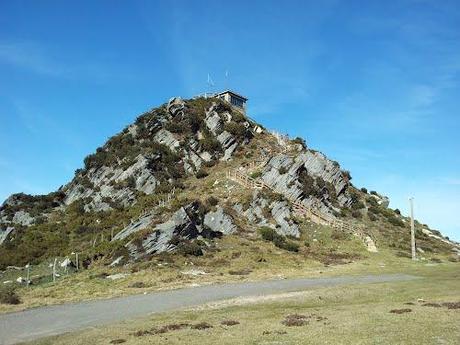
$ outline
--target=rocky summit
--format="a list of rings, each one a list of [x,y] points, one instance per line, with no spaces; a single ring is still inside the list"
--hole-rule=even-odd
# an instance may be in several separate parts
[[[340,165],[320,152],[310,149],[302,138],[289,138],[267,130],[249,118],[237,108],[217,98],[198,98],[187,100],[175,97],[166,104],[140,115],[135,122],[111,138],[101,147],[84,159],[84,167],[76,171],[73,180],[48,195],[13,194],[2,204],[0,212],[0,268],[40,261],[54,255],[66,255],[72,251],[78,251],[90,258],[96,257],[119,263],[142,260],[163,252],[176,252],[200,255],[213,245],[213,239],[229,235],[271,238],[281,249],[296,250],[291,240],[301,237],[308,223],[319,224],[353,236],[370,252],[386,248],[403,257],[409,252],[409,221],[396,210],[389,209],[389,199],[374,191],[369,193],[365,188],[358,189],[352,184],[350,173],[341,169]],[[427,226],[416,222],[419,249],[443,253],[455,253],[459,246]]]

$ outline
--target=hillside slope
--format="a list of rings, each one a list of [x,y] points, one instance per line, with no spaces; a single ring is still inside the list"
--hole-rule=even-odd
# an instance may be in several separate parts
[[[38,262],[53,256],[64,256],[73,251],[81,252],[86,264],[97,258],[110,261],[118,259],[118,263],[145,259],[163,252],[200,255],[213,245],[213,238],[231,234],[247,237],[256,237],[260,231],[265,239],[272,240],[279,248],[295,251],[301,246],[294,240],[308,238],[316,240],[308,231],[308,223],[318,223],[352,235],[370,250],[393,248],[396,255],[407,256],[409,251],[409,235],[408,220],[388,207],[388,199],[377,193],[355,188],[352,184],[350,174],[323,154],[308,148],[302,138],[290,139],[268,131],[225,102],[214,98],[198,98],[184,101],[174,97],[168,103],[139,116],[135,122],[113,137],[84,160],[84,167],[76,171],[74,179],[54,193],[40,196],[13,194],[2,204],[0,211],[0,268]],[[421,252],[449,255],[458,251],[458,246],[427,226],[417,223],[417,241]]]

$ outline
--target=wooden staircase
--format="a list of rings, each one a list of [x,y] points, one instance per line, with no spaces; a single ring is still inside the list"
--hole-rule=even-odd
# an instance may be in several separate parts
[[[300,200],[284,196],[291,202],[293,210],[296,214],[308,219],[314,223],[317,224],[329,226],[351,234],[355,235],[363,241],[367,245],[369,240],[373,242],[371,238],[364,232],[363,226],[355,224],[351,222],[341,220],[324,213],[317,209],[306,206]],[[247,188],[261,190],[265,188],[276,192],[273,187],[267,184],[263,181],[259,179],[255,179],[238,170],[231,171],[227,171],[226,177],[242,185]],[[246,167],[249,168],[254,168],[257,164],[251,164]]]

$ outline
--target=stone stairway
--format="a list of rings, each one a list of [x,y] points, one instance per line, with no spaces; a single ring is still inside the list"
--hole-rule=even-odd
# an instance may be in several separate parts
[[[288,201],[292,203],[292,206],[295,213],[317,224],[329,226],[354,235],[358,237],[367,247],[368,251],[375,252],[377,251],[375,244],[371,237],[364,232],[364,227],[360,225],[338,219],[322,212],[320,210],[309,207],[303,204],[300,200],[287,197]],[[227,171],[226,177],[242,185],[247,188],[252,189],[261,190],[265,188],[277,192],[269,185],[259,179],[255,179],[238,170],[231,171]],[[251,163],[250,165],[245,166],[245,168],[253,168],[262,164]]]

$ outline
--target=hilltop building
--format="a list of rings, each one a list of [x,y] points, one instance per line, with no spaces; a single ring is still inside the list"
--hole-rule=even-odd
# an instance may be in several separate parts
[[[246,103],[248,99],[245,97],[234,92],[230,90],[225,90],[225,91],[215,94],[215,97],[222,99],[244,112],[246,111]]]

